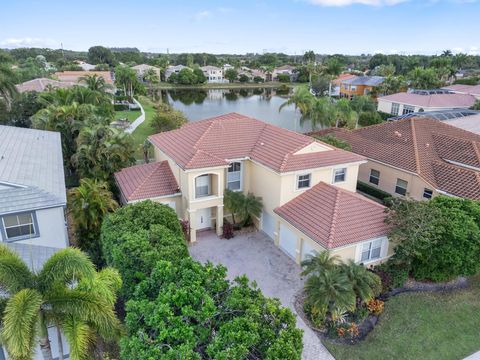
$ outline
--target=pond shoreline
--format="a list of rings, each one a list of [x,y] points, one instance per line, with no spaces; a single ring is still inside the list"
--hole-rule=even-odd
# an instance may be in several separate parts
[[[172,84],[163,82],[158,84],[150,86],[150,89],[155,90],[166,90],[187,89],[191,90],[196,89],[210,90],[211,89],[245,89],[268,88],[279,88],[283,87],[294,88],[303,84],[299,83],[282,83],[276,82],[254,83],[210,83],[204,84],[190,85]]]

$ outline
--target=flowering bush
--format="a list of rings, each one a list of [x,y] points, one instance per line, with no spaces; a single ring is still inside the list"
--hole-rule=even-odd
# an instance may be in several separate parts
[[[367,302],[367,307],[369,311],[373,314],[378,316],[379,315],[383,312],[384,308],[384,301],[376,299],[373,299]]]

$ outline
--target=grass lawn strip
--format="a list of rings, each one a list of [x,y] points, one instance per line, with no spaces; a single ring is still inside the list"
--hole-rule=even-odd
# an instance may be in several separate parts
[[[375,328],[364,341],[356,345],[338,345],[325,341],[326,346],[337,360],[358,359],[387,359],[458,360],[480,350],[480,275],[471,280],[471,288],[451,293],[407,293],[398,295],[389,299],[385,305],[385,310]]]

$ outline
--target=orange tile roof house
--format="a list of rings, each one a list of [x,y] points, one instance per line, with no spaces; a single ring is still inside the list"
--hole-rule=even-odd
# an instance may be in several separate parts
[[[337,137],[348,142],[352,146],[352,151],[369,159],[368,163],[360,165],[359,180],[397,196],[409,196],[418,200],[427,199],[440,194],[480,200],[480,135],[449,125],[443,122],[426,117],[415,117],[363,128],[351,131],[340,129],[331,129],[323,130],[320,134],[333,133]]]
[[[355,193],[358,169],[366,160],[363,156],[335,148],[310,137],[277,127],[243,115],[232,113],[184,125],[180,129],[153,135],[149,138],[154,147],[156,163],[137,165],[118,172],[115,176],[124,203],[151,199],[168,205],[175,209],[180,218],[189,220],[192,236],[191,240],[196,242],[196,231],[212,227],[221,235],[224,217],[223,198],[225,189],[254,194],[262,198],[263,213],[255,222],[256,226],[270,236],[282,250],[298,262],[314,251],[329,249],[341,256],[365,263],[373,263],[385,259],[390,251],[386,235],[388,230],[384,224],[383,207]],[[368,221],[358,222],[358,217],[350,224],[348,219],[353,211],[372,215]],[[291,216],[292,212],[307,215],[300,218]],[[324,234],[334,232],[330,241],[326,240]]]

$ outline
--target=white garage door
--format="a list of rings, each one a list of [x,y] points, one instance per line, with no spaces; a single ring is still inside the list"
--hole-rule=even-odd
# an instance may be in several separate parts
[[[262,229],[270,238],[274,239],[275,225],[275,218],[267,212],[263,210],[262,217]]]
[[[306,259],[308,255],[314,255],[318,252],[305,240],[304,239],[302,246],[302,261]]]
[[[279,245],[282,250],[290,256],[295,259],[296,257],[297,236],[286,226],[283,224],[280,225],[280,230]]]

